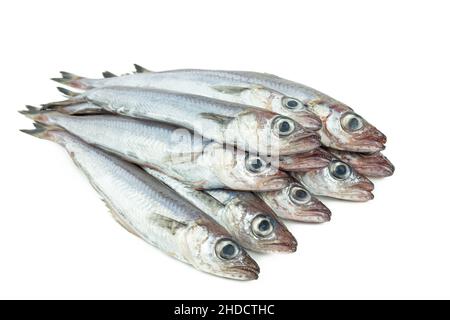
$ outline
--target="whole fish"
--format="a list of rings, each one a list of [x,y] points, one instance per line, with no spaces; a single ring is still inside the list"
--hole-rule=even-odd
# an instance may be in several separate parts
[[[368,177],[372,177],[376,178],[387,177],[393,175],[395,169],[394,165],[390,162],[388,158],[384,156],[381,152],[369,153],[371,154],[344,151],[328,148],[327,150],[335,156],[352,166],[355,170],[364,175]]]
[[[291,154],[313,150],[320,145],[319,137],[316,133],[306,130],[294,120],[269,111],[201,96],[159,89],[126,87],[103,87],[86,91],[65,101],[47,104],[46,108],[64,105],[72,105],[87,101],[100,106],[107,111],[123,115],[139,118],[159,121],[187,128],[215,141],[236,146],[241,149],[261,154]]]
[[[247,192],[225,191],[211,191],[211,195],[205,192],[195,190],[176,180],[160,172],[153,169],[145,168],[145,171],[153,176],[168,186],[192,204],[213,218],[225,228],[244,248],[258,252],[295,252],[297,245],[296,240],[286,227],[266,205],[259,199]],[[217,194],[221,195],[226,195],[229,201],[220,201]]]
[[[214,87],[225,85],[244,84],[261,86],[274,90],[294,99],[292,103],[286,105],[285,108],[299,109],[303,110],[308,109],[321,119],[322,126],[319,132],[323,145],[337,149],[358,152],[376,152],[382,150],[386,141],[386,136],[348,106],[316,90],[306,86],[271,74],[241,71],[201,70],[195,69],[183,69],[158,72],[147,72],[103,79],[87,79],[63,72],[63,79],[54,79],[70,86],[84,89],[89,88],[116,85],[147,87],[157,82],[163,86],[177,86],[172,83],[185,83],[175,90],[194,91],[197,86],[206,91],[214,90]],[[152,79],[163,79],[161,80],[152,82]],[[274,112],[281,112],[279,109]]]
[[[162,72],[149,72],[132,75],[124,75],[117,78],[109,73],[110,77],[103,79],[89,79],[77,76],[67,72],[61,72],[63,78],[54,78],[53,80],[66,85],[81,89],[88,89],[113,86],[127,86],[143,88],[156,88],[189,93],[217,99],[235,103],[243,104],[264,109],[292,118],[308,130],[317,130],[321,128],[321,120],[304,106],[301,102],[294,98],[286,96],[274,90],[269,89],[257,84],[250,84],[247,82],[241,82],[242,79],[230,77],[223,77],[219,74],[210,74],[203,76],[194,72],[190,73]]]
[[[243,280],[258,279],[259,268],[255,261],[234,241],[229,233],[212,219],[183,199],[172,190],[134,165],[117,158],[83,142],[66,132],[59,130],[50,130],[38,124],[36,130],[22,130],[36,137],[53,141],[64,147],[78,166],[85,174],[95,189],[101,196],[118,222],[131,232],[157,248],[181,261],[191,265],[201,271],[228,278]]]
[[[62,128],[85,141],[122,157],[127,160],[143,166],[151,167],[161,171],[197,189],[214,188],[229,188],[243,190],[276,190],[285,187],[288,181],[287,174],[276,169],[261,157],[245,153],[241,150],[198,138],[189,131],[166,124],[110,115],[71,116],[53,111],[44,111],[28,106],[28,110],[20,112],[40,123]]]
[[[328,167],[316,170],[305,172],[291,172],[292,176],[300,182],[312,193],[316,195],[331,197],[339,199],[354,201],[367,201],[373,199],[373,193],[374,185],[369,179],[355,171],[351,166],[344,162],[334,158],[330,163]]]
[[[322,148],[318,148],[311,151],[289,155],[283,155],[276,157],[266,156],[266,160],[271,162],[271,165],[286,171],[307,171],[327,167],[332,158],[331,154]],[[112,114],[91,103],[82,103],[82,104],[63,106],[56,106],[48,109],[57,111],[61,113],[75,115],[98,114]]]
[[[297,181],[291,180],[288,186],[281,190],[268,192],[260,192],[256,193],[280,218],[302,222],[309,223],[321,223],[330,221],[331,217],[331,211],[319,200],[306,189],[307,188]]]

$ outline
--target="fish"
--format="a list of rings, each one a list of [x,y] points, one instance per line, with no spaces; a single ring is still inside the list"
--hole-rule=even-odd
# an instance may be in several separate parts
[[[269,111],[201,96],[159,89],[124,87],[103,87],[89,90],[79,94],[69,93],[70,98],[65,101],[51,103],[44,105],[44,109],[61,107],[63,105],[72,105],[87,102],[97,105],[110,112],[122,115],[168,123],[195,131],[206,138],[231,145],[235,145],[242,150],[260,154],[291,154],[313,150],[320,146],[320,141],[317,133],[304,129],[301,125],[291,119]],[[68,90],[61,90],[67,93]]]
[[[247,153],[238,149],[211,141],[202,139],[191,132],[168,124],[112,115],[97,115],[75,116],[60,113],[56,111],[42,110],[28,106],[26,110],[20,112],[38,123],[62,128],[85,141],[134,163],[161,171],[170,176],[183,182],[196,189],[221,188],[227,188],[241,190],[273,190],[285,187],[289,178],[287,174],[273,167],[261,157]]]
[[[311,151],[289,155],[267,156],[263,157],[272,164],[271,165],[282,170],[289,171],[307,171],[326,167],[329,163],[332,157],[330,153],[321,148],[318,148]],[[65,106],[57,106],[54,108],[47,108],[47,110],[52,110],[71,115],[102,114],[112,114],[91,103],[81,103],[81,104]]]
[[[316,197],[309,192],[305,186],[291,178],[289,185],[283,189],[277,191],[265,192],[260,192],[254,193],[260,198],[281,218],[284,219],[307,223],[322,223],[330,221],[331,217],[331,211]]]
[[[249,255],[232,237],[226,230],[211,218],[182,198],[172,190],[136,166],[86,143],[65,131],[37,124],[35,129],[21,131],[36,137],[56,142],[66,149],[75,163],[81,170],[109,208],[114,218],[126,229],[145,241],[178,260],[186,263],[201,271],[222,277],[239,280],[253,280],[258,278],[259,266]]]
[[[328,167],[316,170],[305,172],[291,172],[291,175],[300,182],[314,195],[330,197],[344,200],[362,202],[370,200],[374,198],[372,191],[374,190],[374,184],[366,177],[356,171],[348,164],[336,158],[333,158]]]
[[[150,72],[148,71],[135,74],[128,74],[120,76],[116,76],[107,71],[105,79],[90,79],[82,77],[66,72],[61,72],[63,78],[52,78],[59,83],[83,90],[87,90],[95,88],[115,86],[126,86],[144,88],[156,88],[194,94],[239,104],[243,104],[271,111],[288,117],[296,121],[305,128],[314,131],[321,129],[321,120],[296,99],[285,95],[257,84],[250,84],[243,79],[226,76],[225,77],[220,73],[189,72],[165,71],[167,72]]]
[[[152,78],[163,78],[165,82],[182,81],[188,83],[185,88],[180,90],[192,90],[193,85],[203,87],[218,86],[232,82],[260,86],[276,91],[289,97],[295,101],[292,105],[293,109],[308,110],[320,118],[322,124],[319,133],[324,146],[346,151],[371,153],[383,150],[387,140],[384,134],[351,108],[345,104],[317,90],[296,82],[282,78],[273,74],[245,71],[206,70],[196,69],[182,69],[157,72],[147,72],[104,79],[87,79],[63,72],[63,77],[55,80],[71,86],[83,89],[117,84],[133,86],[146,86]]]
[[[395,170],[395,167],[389,159],[380,152],[370,153],[369,154],[344,151],[328,148],[327,150],[331,153],[338,158],[351,165],[355,170],[364,175],[368,177],[379,178],[385,177],[392,176]]]
[[[297,247],[297,241],[287,228],[270,209],[259,199],[249,192],[241,192],[225,190],[202,191],[198,191],[154,169],[145,168],[145,171],[165,184],[195,206],[213,218],[227,230],[240,245],[249,250],[265,253],[274,252],[295,252]],[[226,201],[222,201],[221,195],[226,197]]]

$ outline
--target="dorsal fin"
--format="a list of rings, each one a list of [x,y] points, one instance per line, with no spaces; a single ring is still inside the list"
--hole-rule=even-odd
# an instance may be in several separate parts
[[[108,71],[104,71],[102,74],[104,78],[113,78],[118,76],[114,74],[113,73]]]
[[[153,72],[137,64],[134,64],[134,66],[137,74],[138,73],[146,73]]]

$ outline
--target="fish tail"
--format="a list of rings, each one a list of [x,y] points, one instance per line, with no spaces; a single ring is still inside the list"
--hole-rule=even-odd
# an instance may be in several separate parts
[[[23,115],[24,115],[29,118],[36,122],[51,128],[56,129],[57,127],[52,123],[51,116],[58,112],[51,110],[46,110],[40,109],[36,107],[27,105],[26,110],[22,110],[18,112]]]
[[[85,102],[87,102],[86,98],[82,95],[78,93],[73,92],[63,88],[58,88],[59,91],[68,96],[70,98],[66,100],[53,102],[40,105],[42,106],[42,110],[55,109],[59,107],[71,106]]]
[[[57,87],[57,90],[67,97],[69,98],[71,97],[75,97],[80,95],[80,93],[72,91],[68,89],[60,87]]]
[[[76,75],[68,72],[62,71],[60,71],[62,78],[52,78],[51,80],[55,81],[62,84],[75,88],[81,89],[84,90],[91,89],[92,87],[93,86],[88,83],[87,78]]]
[[[57,131],[61,131],[61,129],[55,128],[55,127],[35,122],[33,124],[35,128],[33,129],[21,129],[20,131],[22,132],[38,138],[53,141],[58,142],[56,136],[51,134],[51,132]]]

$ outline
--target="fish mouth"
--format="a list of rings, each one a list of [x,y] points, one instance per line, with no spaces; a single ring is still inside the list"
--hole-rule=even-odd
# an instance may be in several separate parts
[[[348,193],[343,193],[344,200],[348,200],[352,201],[363,202],[371,200],[375,197],[374,196],[372,192],[374,189],[374,185],[370,180],[366,179],[361,181],[360,181],[353,185],[352,186]]]
[[[387,141],[387,137],[381,132],[374,128],[372,131],[359,138],[357,136],[354,141],[345,147],[349,151],[373,153],[381,151],[385,149],[385,145]]]
[[[288,242],[281,242],[283,241],[265,244],[265,248],[264,252],[267,253],[293,253],[297,251],[297,242],[294,238],[294,241]]]
[[[254,260],[250,258],[248,259],[252,261],[252,263],[247,265],[235,266],[230,269],[234,278],[236,279],[243,280],[255,280],[259,278],[260,269],[258,265],[253,261]]]
[[[287,174],[283,173],[280,172],[281,177],[276,177],[268,179],[267,179],[257,186],[257,190],[263,192],[280,190],[286,187],[289,183],[290,179]]]
[[[316,132],[304,132],[294,135],[286,142],[285,146],[280,149],[280,155],[290,155],[307,152],[314,150],[321,146],[320,136]]]
[[[382,154],[378,155],[370,156],[363,158],[360,166],[355,166],[356,170],[365,175],[369,177],[374,177],[378,178],[392,176],[395,170],[394,165],[386,158]]]
[[[284,156],[286,157],[281,156],[279,160],[279,167],[284,170],[291,171],[300,171],[304,172],[314,170],[321,169],[328,166],[332,159],[329,153],[324,151],[319,148],[306,153],[301,153],[296,155]]]
[[[306,210],[302,210],[302,211],[298,218],[303,222],[310,223],[321,223],[328,222],[331,220],[331,216],[332,214],[329,208],[325,206],[325,205],[321,203],[317,203],[314,207],[311,208]]]
[[[295,116],[295,120],[307,130],[316,131],[320,130],[322,127],[322,123],[321,119],[317,116],[313,114],[308,112],[309,113],[303,113]]]

